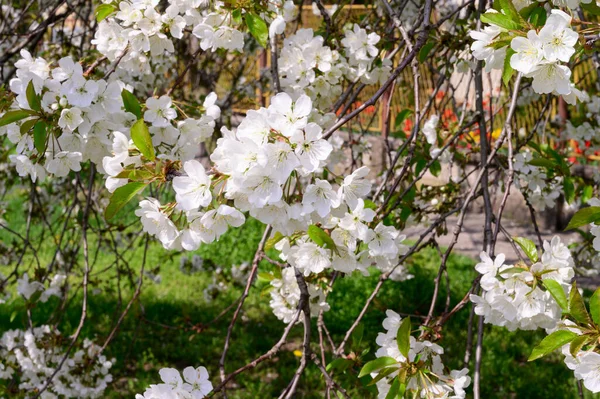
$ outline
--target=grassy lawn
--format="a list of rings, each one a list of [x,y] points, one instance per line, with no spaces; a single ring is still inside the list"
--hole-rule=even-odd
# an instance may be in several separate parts
[[[242,284],[231,282],[231,267],[251,260],[262,233],[261,224],[250,219],[242,228],[228,232],[219,242],[203,247],[195,253],[204,260],[205,271],[183,273],[180,267],[181,257],[191,258],[192,254],[168,253],[157,243],[151,241],[145,269],[161,280],[145,277],[141,299],[134,306],[105,354],[116,359],[112,372],[116,380],[106,393],[105,398],[124,398],[143,391],[145,386],[159,381],[158,370],[162,367],[206,366],[215,384],[218,380],[218,363],[232,311],[213,323],[208,324],[238,298],[242,290]],[[544,337],[542,332],[510,332],[486,325],[483,354],[482,383],[482,398],[577,398],[575,381],[557,353],[529,364],[526,360],[532,347]],[[110,267],[115,256],[101,252],[95,254],[92,272],[93,287],[101,289],[91,291],[88,318],[82,335],[102,344],[131,295],[142,263],[143,241],[141,237],[125,256],[130,260],[131,273],[124,269],[119,273],[119,286],[115,267]],[[405,313],[426,315],[433,288],[433,282],[440,260],[436,251],[427,249],[411,257],[407,265],[415,278],[404,282],[387,282],[363,321],[365,331],[362,345],[371,349],[365,360],[373,358],[376,337],[388,308]],[[253,287],[234,332],[226,369],[232,371],[267,351],[280,337],[284,324],[273,316],[268,304],[270,297],[264,290],[268,283],[260,280]],[[301,325],[294,329],[287,345],[274,359],[237,378],[228,393],[230,398],[275,398],[287,385],[298,365],[299,359],[293,352],[301,347]],[[332,310],[325,314],[325,320],[335,342],[339,343],[377,282],[378,275],[374,272],[368,277],[357,274],[339,279],[328,299]],[[444,329],[440,343],[445,349],[445,365],[454,368],[462,368],[466,340],[467,308],[457,314]],[[474,260],[461,256],[451,256],[449,264],[450,285],[452,304],[457,303],[469,288],[474,275]],[[17,297],[13,302],[0,306],[0,332],[26,326],[24,302]],[[298,391],[298,398],[323,398],[324,381],[317,368],[310,364]],[[81,292],[74,289],[58,328],[65,334],[72,333],[79,320],[81,308]],[[371,391],[355,383],[356,369],[353,375],[335,375],[336,379],[356,398],[376,397]],[[5,217],[12,228],[20,232],[24,230],[24,204],[16,201],[10,203]],[[32,310],[36,324],[45,323],[59,302],[56,297]],[[215,281],[229,281],[230,288],[205,297],[204,290]],[[53,254],[52,240],[48,239],[39,252],[43,262],[49,262]],[[13,239],[8,232],[0,230],[0,241],[9,247]],[[5,275],[12,270],[10,265],[3,265],[0,269]],[[36,224],[31,232],[38,235],[43,227]],[[315,322],[313,324],[313,343],[318,341]],[[27,257],[21,272],[34,262]],[[270,270],[270,265],[261,263],[261,271]],[[90,239],[93,249],[97,237],[91,235]],[[439,306],[443,309],[443,294]],[[215,273],[217,266],[223,272]]]

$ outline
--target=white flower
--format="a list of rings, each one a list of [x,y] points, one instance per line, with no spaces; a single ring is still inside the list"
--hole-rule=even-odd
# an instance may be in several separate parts
[[[188,367],[183,370],[183,375],[185,380],[187,384],[183,384],[185,389],[192,393],[194,399],[200,399],[209,394],[213,389],[212,383],[210,382],[208,373],[206,367],[198,367],[196,370],[192,367]]]
[[[369,168],[364,166],[354,171],[351,175],[345,177],[343,183],[340,188],[340,196],[348,205],[350,209],[354,209],[360,200],[370,193],[371,187],[371,182],[366,179],[369,173]]]
[[[271,103],[268,109],[272,119],[270,122],[273,128],[279,131],[285,136],[290,137],[297,131],[306,127],[308,116],[312,110],[312,101],[308,96],[302,95],[294,102],[288,94],[282,92],[271,98]]]
[[[52,156],[54,157],[49,156],[50,152],[46,154],[47,158],[46,169],[48,172],[53,174],[58,177],[63,177],[67,175],[71,170],[76,171],[80,171],[81,169],[80,163],[82,160],[82,154],[79,152],[74,152],[62,151]]]
[[[308,185],[305,191],[302,202],[308,209],[316,211],[319,216],[323,218],[327,216],[332,208],[337,208],[340,204],[340,200],[338,195],[332,188],[328,181],[319,179],[315,179],[315,184]]]
[[[511,48],[515,51],[510,60],[511,67],[516,70],[525,74],[529,73],[536,68],[543,58],[542,49],[542,41],[534,29],[527,32],[527,38],[519,37],[513,38],[511,42]]]
[[[215,232],[217,236],[224,234],[229,226],[234,227],[239,227],[244,223],[245,219],[244,215],[236,209],[227,205],[220,205],[218,209],[206,212],[202,217],[202,222],[206,228],[210,229]]]
[[[575,51],[574,46],[577,42],[578,38],[578,34],[568,27],[571,21],[571,17],[562,11],[553,9],[544,26],[539,33],[539,37],[543,45],[543,49],[544,57],[551,62],[558,61],[568,62]]]
[[[176,109],[171,108],[172,102],[169,96],[164,95],[157,99],[153,98],[149,98],[146,102],[147,109],[144,114],[144,120],[151,123],[154,126],[161,127],[168,126],[170,120],[174,119],[177,115]]]
[[[306,277],[312,273],[318,274],[331,265],[331,261],[329,251],[311,242],[301,243],[295,250],[289,260],[293,265],[303,272]]]
[[[325,161],[333,149],[331,145],[328,141],[322,139],[322,129],[317,125],[313,123],[309,123],[305,128],[303,132],[299,130],[291,137],[291,141],[296,145],[295,152],[303,168],[308,172],[312,172],[316,170],[322,161]]]
[[[210,186],[211,182],[210,178],[206,175],[205,170],[201,163],[195,160],[191,160],[183,163],[183,168],[188,176],[178,176],[173,179],[173,188],[176,193],[176,199],[180,208],[186,211],[208,206],[212,199],[211,188]]]
[[[44,291],[44,286],[40,282],[36,281],[30,281],[27,273],[23,273],[23,277],[17,280],[17,292],[23,296],[28,301],[32,296],[32,295],[38,291]]]
[[[570,85],[571,70],[566,66],[555,63],[544,63],[539,65],[526,75],[533,78],[532,86],[535,92],[541,94],[546,94],[554,92],[565,95],[571,93],[571,83]]]
[[[584,386],[592,392],[596,393],[600,392],[600,354],[593,352],[587,352],[579,358],[579,363],[574,372],[582,377]]]
[[[61,111],[61,115],[58,121],[59,126],[64,129],[68,128],[70,131],[74,131],[83,121],[83,119],[81,116],[82,113],[80,109],[76,107],[68,109],[64,109]]]

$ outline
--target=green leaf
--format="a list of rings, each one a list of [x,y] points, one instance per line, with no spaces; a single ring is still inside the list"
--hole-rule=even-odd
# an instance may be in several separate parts
[[[589,314],[586,309],[585,304],[582,297],[577,288],[576,282],[573,282],[571,289],[569,300],[569,312],[572,317],[577,321],[584,324],[591,324],[592,322]]]
[[[114,12],[115,12],[117,8],[114,5],[110,4],[102,4],[96,8],[95,13],[97,22],[101,22]]]
[[[539,7],[534,8],[529,17],[529,20],[534,27],[540,27],[544,26],[547,18],[546,10],[542,7],[537,6]]]
[[[528,162],[529,165],[540,167],[543,167],[551,169],[558,167],[556,163],[548,159],[544,158],[535,158]]]
[[[310,225],[307,232],[312,241],[316,243],[318,246],[327,248],[335,252],[339,255],[339,253],[336,245],[332,238],[323,230],[319,227],[315,225]]]
[[[562,309],[564,313],[568,313],[569,309],[568,302],[566,295],[563,288],[560,283],[552,279],[546,279],[542,281],[545,287]]]
[[[510,58],[516,53],[512,48],[508,47],[506,50],[506,56],[505,56],[503,69],[502,76],[502,80],[507,87],[515,71],[510,64]]]
[[[381,369],[385,367],[393,365],[398,363],[394,358],[388,357],[381,357],[366,363],[361,370],[358,377],[359,378]]]
[[[37,111],[41,111],[41,101],[40,97],[36,94],[35,89],[33,83],[33,81],[30,81],[26,89],[26,97],[29,105],[32,110]]]
[[[387,394],[385,398],[386,399],[396,399],[398,396],[400,389],[400,382],[398,378],[395,378],[392,383],[390,389]]]
[[[575,213],[565,230],[569,230],[595,222],[600,220],[600,207],[593,206],[581,209]]]
[[[338,358],[336,359],[335,359],[326,366],[326,371],[334,370],[335,371],[343,372],[349,368],[353,363],[353,361],[345,358]]]
[[[34,118],[33,119],[29,119],[23,122],[20,127],[20,133],[23,135],[28,133],[32,128],[39,120],[40,119]]]
[[[138,119],[142,119],[141,106],[137,99],[132,93],[125,89],[123,89],[121,94],[123,101],[125,110],[134,114]]]
[[[505,269],[499,272],[499,274],[503,275],[504,274],[509,274],[520,273],[525,271],[525,269],[518,267],[510,267],[512,268]]]
[[[397,337],[397,343],[400,353],[406,358],[408,358],[410,347],[410,341],[411,327],[412,329],[410,317],[406,317],[408,318],[403,319],[398,329],[396,339]]]
[[[565,199],[568,204],[572,204],[575,198],[575,188],[573,182],[573,180],[569,177],[565,177],[563,181],[563,187],[565,195]]]
[[[242,22],[242,18],[241,9],[238,8],[238,9],[233,10],[232,14],[232,18],[235,25],[240,25]]]
[[[523,8],[519,11],[519,13],[524,19],[528,19],[534,9],[538,7],[538,3],[536,2],[535,2]]]
[[[424,62],[427,58],[430,52],[433,48],[435,44],[434,42],[427,42],[420,50],[418,56],[419,62]]]
[[[14,111],[9,111],[5,113],[1,118],[0,116],[0,127],[3,126],[10,124],[23,119],[32,115],[30,111],[24,110],[12,110]]]
[[[247,12],[245,15],[245,21],[247,26],[249,30],[252,35],[262,47],[267,47],[268,35],[268,28],[264,20],[259,16],[253,13]]]
[[[581,203],[585,204],[586,203],[593,197],[593,186],[591,185],[586,185],[582,190]]]
[[[351,335],[351,348],[356,352],[360,348],[360,344],[361,344],[364,332],[364,324],[360,323],[354,330]]]
[[[133,141],[136,146],[145,157],[152,161],[156,160],[155,159],[155,153],[150,134],[148,128],[143,119],[139,119],[131,128],[131,137]]]
[[[520,30],[522,25],[512,20],[508,16],[498,13],[487,12],[480,17],[482,22],[498,26],[499,27],[504,28],[508,30]]]
[[[277,243],[285,237],[283,234],[278,231],[274,234],[274,235],[267,240],[265,244],[265,251],[272,249]]]
[[[105,218],[108,220],[112,219],[120,209],[121,209],[139,192],[145,188],[147,184],[140,182],[131,182],[127,184],[116,189],[112,195],[109,203],[105,211]]]
[[[532,361],[542,357],[551,352],[574,340],[578,335],[570,331],[564,330],[559,330],[545,337],[533,350],[528,360],[528,361]]]
[[[588,341],[590,337],[585,335],[581,335],[572,340],[569,349],[572,356],[575,357],[577,354],[581,349]]]
[[[366,385],[369,386],[374,385],[379,381],[384,378],[397,371],[398,371],[398,366],[390,366],[392,367],[387,367],[380,370],[375,378],[374,378]]]
[[[403,122],[413,113],[412,110],[408,109],[403,109],[402,111],[398,113],[395,119],[395,127],[398,129]]]
[[[501,9],[504,13],[507,16],[513,21],[518,23],[521,24],[522,20],[522,18],[511,0],[500,0],[500,5]]]
[[[590,304],[590,311],[592,319],[597,326],[600,326],[600,288],[598,288],[594,293],[590,299],[589,306]]]
[[[429,169],[432,174],[437,177],[441,172],[441,165],[439,161],[437,160],[431,164],[430,169]]]
[[[520,237],[513,237],[514,242],[516,242],[526,255],[532,262],[537,262],[539,258],[538,257],[538,252],[535,243],[531,240],[526,238]]]
[[[259,281],[268,282],[273,281],[275,277],[274,276],[273,274],[266,272],[262,272],[258,273],[257,277]]]
[[[12,312],[10,316],[9,322],[12,323],[18,314],[18,313],[16,310]]]
[[[46,136],[47,138],[46,129],[46,123],[43,121],[38,121],[35,125],[33,129],[34,145],[39,154],[44,154],[46,146]]]
[[[584,10],[591,14],[596,16],[600,16],[600,8],[595,1],[593,1],[588,4],[580,3],[580,7]]]

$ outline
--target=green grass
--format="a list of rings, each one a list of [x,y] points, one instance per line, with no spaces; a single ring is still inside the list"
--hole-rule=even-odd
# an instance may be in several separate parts
[[[224,272],[217,277],[227,282],[231,266],[250,261],[262,234],[262,226],[250,219],[242,228],[230,231],[214,244],[202,247],[195,253],[204,259],[209,271],[185,274],[179,268],[182,254],[164,251],[154,240],[149,246],[146,269],[161,276],[160,284],[145,278],[141,297],[125,320],[116,337],[106,351],[106,356],[117,359],[111,372],[116,380],[106,392],[105,398],[131,397],[149,384],[159,382],[158,371],[161,367],[207,366],[214,383],[218,383],[218,363],[232,311],[216,322],[207,324],[241,295],[242,285],[229,283],[231,288],[217,294],[210,302],[205,299],[202,291],[211,284],[215,276],[214,267],[219,266]],[[555,354],[531,363],[526,361],[532,347],[544,337],[543,332],[512,332],[485,325],[482,370],[482,398],[577,398],[577,390],[571,371],[566,368],[560,355]],[[375,342],[387,309],[418,315],[426,315],[433,288],[433,282],[440,260],[436,251],[427,249],[412,257],[406,265],[415,277],[405,282],[386,282],[363,321],[365,328],[362,348],[371,347],[364,361],[371,360],[376,347]],[[141,238],[126,256],[130,263],[131,273],[122,265],[119,274],[122,301],[120,303],[115,267],[105,270],[113,261],[113,255],[100,252],[93,266],[91,283],[102,291],[90,294],[89,313],[82,335],[102,344],[129,299],[142,262],[143,242]],[[280,337],[284,324],[273,316],[268,305],[270,296],[262,292],[267,283],[259,281],[253,288],[234,331],[226,368],[232,371],[267,351]],[[238,377],[228,392],[230,398],[267,398],[276,396],[284,389],[297,367],[299,360],[293,351],[300,348],[302,329],[301,324],[293,330],[289,342],[275,358]],[[339,343],[377,282],[377,273],[369,277],[356,274],[338,279],[328,300],[332,310],[325,314],[325,321],[335,341]],[[449,321],[442,332],[440,343],[445,349],[444,361],[448,367],[461,368],[465,349],[468,307]],[[462,256],[451,256],[448,264],[452,305],[458,302],[468,290],[475,275],[473,260]],[[0,333],[8,329],[25,327],[26,323],[23,300],[17,299],[6,305],[0,305]],[[324,383],[320,372],[310,364],[298,390],[298,398],[323,398]],[[79,290],[68,303],[66,312],[58,325],[65,335],[73,331],[80,317],[81,294]],[[355,397],[374,397],[373,392],[356,383],[357,369],[348,374],[334,376]],[[12,201],[6,214],[10,226],[23,233],[25,214],[22,202]],[[33,309],[35,324],[45,323],[58,303],[57,297]],[[39,252],[44,262],[48,262],[53,254],[52,240],[47,239]],[[10,246],[13,241],[9,233],[0,230],[0,241]],[[36,223],[31,232],[38,235],[44,227]],[[90,246],[94,249],[98,237],[91,235]],[[313,323],[313,343],[317,341],[316,323]],[[24,266],[33,266],[33,259],[27,256]],[[0,272],[9,273],[11,266],[0,266]],[[443,293],[437,307],[441,311],[445,297]],[[268,270],[271,265],[261,264],[261,270]],[[447,292],[443,284],[440,292]]]

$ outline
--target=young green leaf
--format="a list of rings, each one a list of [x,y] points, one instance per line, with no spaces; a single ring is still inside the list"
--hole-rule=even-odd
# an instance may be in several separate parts
[[[530,260],[533,262],[537,262],[539,258],[538,257],[538,252],[535,243],[531,240],[521,237],[513,237],[513,241],[519,245],[519,246]]]
[[[569,300],[569,312],[572,317],[576,320],[581,323],[586,324],[591,324],[592,320],[587,310],[584,302],[582,297],[577,288],[576,282],[573,282],[571,289]]]
[[[40,119],[34,118],[33,119],[29,119],[23,122],[20,127],[20,131],[21,135],[27,134],[39,120]]]
[[[571,230],[581,226],[596,222],[600,220],[600,207],[594,206],[581,209],[575,213],[565,230]]]
[[[590,338],[589,336],[585,335],[581,335],[572,340],[569,349],[572,356],[575,357],[582,347],[587,343]]]
[[[36,94],[35,89],[33,83],[33,81],[30,81],[26,89],[26,97],[29,105],[32,110],[37,111],[41,111],[41,101],[40,97]]]
[[[114,5],[110,4],[101,4],[96,8],[95,13],[97,22],[101,22],[102,21],[112,14],[112,13],[116,11],[116,7]]]
[[[353,363],[353,361],[348,359],[342,358],[339,358],[335,359],[326,366],[326,371],[334,370],[335,371],[343,372],[350,367]]]
[[[482,22],[494,25],[509,30],[520,30],[522,25],[514,21],[507,16],[499,13],[487,12],[480,17]]]
[[[268,35],[268,28],[264,20],[259,16],[248,11],[245,15],[245,21],[247,25],[249,30],[252,35],[262,47],[267,47]]]
[[[155,153],[150,134],[148,128],[143,119],[139,119],[131,128],[131,137],[133,141],[136,146],[145,157],[154,162],[155,157]]]
[[[396,129],[397,129],[401,128],[401,124],[412,114],[412,110],[408,109],[404,109],[396,115],[395,121],[395,125]]]
[[[591,298],[590,299],[590,311],[592,319],[597,326],[600,326],[600,288],[598,288],[593,294]]]
[[[575,198],[575,189],[572,178],[568,177],[565,177],[563,181],[563,190],[564,188],[565,199],[568,204],[572,204]]]
[[[107,221],[113,218],[119,210],[123,208],[134,196],[145,188],[147,184],[140,182],[131,182],[127,184],[116,189],[111,196],[110,201],[105,211],[105,217]]]
[[[396,339],[397,337],[397,344],[400,352],[404,357],[408,359],[408,356],[410,348],[410,336],[412,325],[411,327],[411,322],[410,317],[406,317],[408,318],[403,319],[398,329]]]
[[[512,67],[510,63],[510,58],[516,53],[512,48],[508,47],[506,50],[506,55],[504,61],[502,76],[503,83],[507,86],[511,79],[515,71]]]
[[[360,323],[354,330],[351,335],[351,347],[355,352],[359,350],[361,342],[363,337],[364,331],[364,324]]]
[[[319,227],[315,225],[309,225],[307,232],[312,241],[316,243],[319,247],[324,247],[338,253],[338,250],[336,245],[332,238],[323,230]]]
[[[367,385],[368,386],[374,385],[379,381],[384,378],[397,371],[398,371],[398,366],[392,366],[381,369],[378,373],[377,376],[370,381]]]
[[[528,361],[532,361],[542,357],[551,352],[574,340],[578,335],[573,332],[565,330],[559,330],[545,337],[533,350],[528,360]]]
[[[551,279],[543,280],[543,284],[548,291],[552,296],[561,308],[564,313],[568,313],[569,310],[567,298],[563,288],[560,283],[555,280]]]
[[[9,111],[5,113],[1,118],[0,116],[0,127],[3,126],[10,124],[28,117],[32,115],[33,114],[29,111],[25,110],[12,110],[14,111]]]
[[[532,11],[529,17],[529,20],[533,26],[537,27],[541,27],[544,26],[547,18],[547,14],[545,9],[544,8],[540,6],[536,6]]]
[[[141,107],[140,103],[137,99],[132,93],[125,89],[123,89],[121,94],[123,101],[125,110],[134,114],[138,120],[142,118]]]
[[[393,365],[398,363],[394,358],[390,357],[381,357],[366,363],[361,370],[358,377],[359,378],[381,369],[385,367]]]
[[[556,163],[551,160],[544,158],[535,158],[528,162],[528,164],[534,166],[543,167],[551,169],[556,168]]]
[[[500,5],[501,9],[504,13],[506,15],[512,20],[515,22],[520,24],[523,21],[521,16],[519,13],[511,0],[500,0]]]
[[[433,48],[435,44],[434,42],[427,42],[420,50],[418,56],[419,62],[423,63],[427,58],[427,57]]]
[[[390,389],[385,397],[385,399],[396,399],[400,390],[400,382],[398,378],[395,378],[392,383]]]
[[[268,239],[265,244],[265,251],[272,249],[277,243],[285,237],[284,235],[279,232],[276,232],[273,236]]]
[[[46,136],[47,138],[46,129],[46,123],[43,121],[38,121],[34,126],[33,130],[34,136],[34,145],[39,154],[44,154],[46,146]]]

